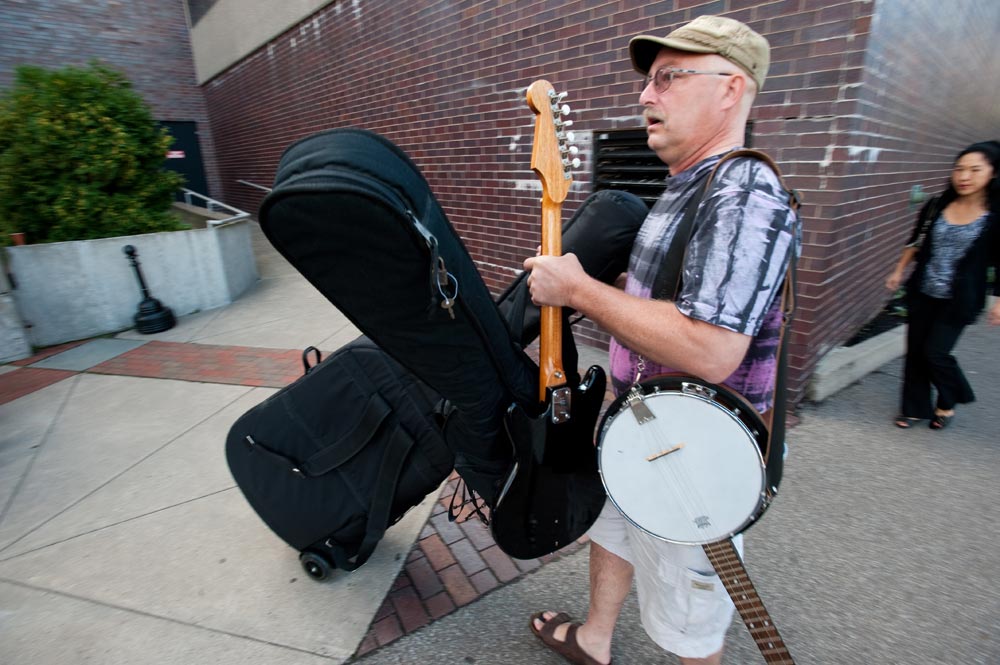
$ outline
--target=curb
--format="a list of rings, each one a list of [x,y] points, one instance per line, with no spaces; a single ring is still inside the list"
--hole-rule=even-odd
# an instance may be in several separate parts
[[[817,365],[808,385],[806,398],[814,402],[820,402],[852,384],[883,365],[905,354],[905,339],[906,325],[902,324],[851,347],[838,347],[823,357]]]

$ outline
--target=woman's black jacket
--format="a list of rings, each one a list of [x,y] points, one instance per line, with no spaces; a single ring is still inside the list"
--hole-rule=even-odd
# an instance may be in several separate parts
[[[985,307],[988,267],[992,265],[1000,273],[1000,215],[995,211],[988,216],[985,228],[957,264],[952,285],[952,296],[947,305],[946,317],[956,323],[971,324]],[[907,247],[917,247],[916,267],[906,284],[907,300],[913,299],[919,292],[923,276],[933,250],[931,226],[941,212],[940,196],[931,199],[921,211],[914,229],[907,243]],[[1000,275],[995,275],[993,289],[994,295],[1000,296]]]

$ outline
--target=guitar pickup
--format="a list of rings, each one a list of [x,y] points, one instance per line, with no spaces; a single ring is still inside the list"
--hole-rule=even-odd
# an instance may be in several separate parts
[[[552,412],[551,419],[553,424],[560,424],[571,419],[571,400],[572,390],[568,387],[561,387],[552,391]]]

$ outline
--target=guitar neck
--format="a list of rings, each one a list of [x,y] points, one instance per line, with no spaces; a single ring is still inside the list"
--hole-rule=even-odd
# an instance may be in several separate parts
[[[562,360],[562,324],[561,307],[543,306],[541,310],[539,348],[540,386],[540,401],[546,401],[546,388],[564,384],[566,380]],[[547,196],[543,196],[542,213],[541,255],[561,256],[561,203],[554,202]]]
[[[766,662],[770,664],[785,665],[794,665],[794,661],[756,590],[731,539],[702,546],[732,600]]]

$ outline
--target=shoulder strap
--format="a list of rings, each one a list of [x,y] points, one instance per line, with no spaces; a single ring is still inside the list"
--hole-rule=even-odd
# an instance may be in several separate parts
[[[940,211],[941,195],[933,197],[923,208],[918,219],[917,226],[912,235],[911,240],[905,247],[919,249],[922,245],[931,226],[938,216]]]
[[[786,186],[780,169],[770,156],[760,151],[749,149],[738,149],[723,155],[707,176],[705,184],[691,199],[685,209],[684,215],[674,235],[663,262],[664,267],[657,276],[651,292],[654,298],[661,299],[667,296],[671,285],[673,285],[673,300],[679,293],[682,285],[681,272],[686,251],[693,231],[694,221],[702,200],[709,190],[719,168],[724,162],[741,157],[751,157],[765,162],[776,174],[782,187],[789,195],[788,205],[796,212],[800,206],[800,199],[797,191]]]
[[[770,156],[760,151],[749,149],[738,149],[725,154],[711,171],[703,188],[689,203],[666,256],[664,269],[658,276],[652,292],[655,297],[662,298],[670,285],[674,284],[674,299],[681,289],[680,274],[684,257],[693,229],[693,221],[702,200],[707,192],[720,166],[728,160],[740,157],[748,157],[761,160],[771,168],[777,177],[782,188],[788,195],[788,205],[796,214],[802,202],[797,191],[788,187],[784,180],[780,169]],[[795,310],[795,256],[793,251],[783,284],[781,298],[782,321],[779,335],[772,407],[766,415],[766,424],[769,431],[767,464],[776,488],[780,477],[784,445],[787,356],[786,333]]]

